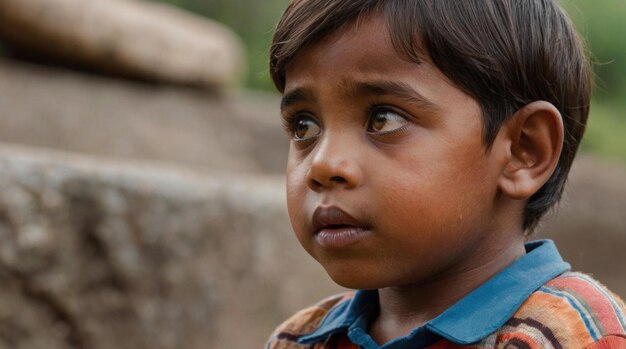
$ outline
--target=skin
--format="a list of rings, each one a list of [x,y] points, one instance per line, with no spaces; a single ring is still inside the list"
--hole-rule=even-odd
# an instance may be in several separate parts
[[[383,18],[373,15],[345,28],[300,51],[287,68],[282,113],[291,138],[287,172],[287,198],[289,215],[299,243],[323,266],[334,281],[343,286],[358,289],[379,289],[380,314],[370,325],[369,334],[380,344],[404,335],[433,318],[525,253],[522,214],[525,201],[545,183],[556,166],[563,137],[563,125],[557,110],[547,102],[534,102],[523,108],[502,127],[489,151],[483,142],[481,110],[477,102],[455,86],[426,58],[419,64],[407,61],[393,49]],[[317,207],[338,207],[354,218],[359,229],[359,237],[337,246],[321,244],[312,218]]]

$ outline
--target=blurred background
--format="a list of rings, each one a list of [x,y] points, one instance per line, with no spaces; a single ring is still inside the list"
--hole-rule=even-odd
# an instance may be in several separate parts
[[[288,143],[280,124],[277,94],[273,91],[267,71],[268,49],[274,27],[287,0],[0,0],[0,348],[260,348],[274,327],[297,310],[340,290],[299,246],[291,232],[285,208],[283,175]],[[545,219],[536,237],[553,238],[574,269],[591,273],[622,297],[626,297],[626,159],[626,1],[604,0],[601,4],[584,0],[565,0],[564,4],[592,53],[596,85],[587,133],[561,205]]]

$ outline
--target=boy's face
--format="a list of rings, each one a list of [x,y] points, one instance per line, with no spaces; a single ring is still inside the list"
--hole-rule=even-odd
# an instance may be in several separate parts
[[[493,219],[496,211],[497,183],[501,167],[483,144],[481,111],[477,102],[454,86],[427,60],[418,65],[400,57],[393,48],[382,18],[374,15],[300,52],[288,67],[282,110],[292,130],[287,172],[287,194],[289,214],[296,235],[303,247],[320,262],[335,281],[346,287],[366,289],[413,284],[472,267],[472,262],[487,248],[493,232],[499,229]]]

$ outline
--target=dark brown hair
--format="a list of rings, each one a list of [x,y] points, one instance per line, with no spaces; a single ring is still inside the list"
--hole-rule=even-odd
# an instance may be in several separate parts
[[[561,113],[565,128],[564,147],[556,169],[546,184],[528,200],[524,213],[523,229],[531,231],[546,211],[560,199],[568,173],[584,131],[588,114],[591,83],[589,69],[582,43],[563,9],[552,0],[293,0],[281,18],[274,36],[270,54],[270,73],[276,87],[283,93],[285,85],[285,69],[299,51],[367,14],[378,13],[384,16],[394,46],[398,53],[417,64],[427,56],[456,86],[474,98],[482,107],[485,144],[490,147],[503,123],[521,107],[533,101],[540,100],[551,102]]]

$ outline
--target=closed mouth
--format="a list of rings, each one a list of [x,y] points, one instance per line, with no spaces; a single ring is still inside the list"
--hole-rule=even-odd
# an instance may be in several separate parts
[[[318,245],[326,249],[342,249],[347,248],[358,242],[368,235],[370,231],[365,225],[343,210],[337,207],[318,207],[313,214],[314,237]]]
[[[365,229],[365,226],[359,222],[359,221],[343,210],[335,206],[324,207],[326,206],[320,206],[313,212],[312,223],[316,234],[323,230],[361,229]]]
[[[354,226],[346,224],[330,224],[332,225],[328,225],[321,228],[324,229],[336,229],[349,228],[354,227]]]

